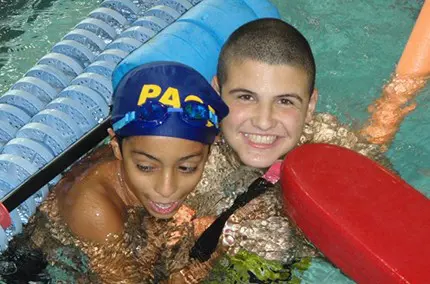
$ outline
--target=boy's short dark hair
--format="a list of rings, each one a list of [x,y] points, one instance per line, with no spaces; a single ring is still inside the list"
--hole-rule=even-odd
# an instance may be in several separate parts
[[[250,59],[273,65],[280,65],[284,64],[302,68],[309,76],[310,95],[314,90],[316,69],[313,54],[309,44],[305,37],[295,28],[289,24],[281,20],[273,18],[265,18],[252,21],[242,26],[232,33],[222,48],[218,62],[217,75],[220,87],[227,81],[227,69],[231,61],[237,60]]]

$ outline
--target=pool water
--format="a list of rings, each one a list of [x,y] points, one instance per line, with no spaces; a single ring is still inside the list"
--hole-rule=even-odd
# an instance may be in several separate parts
[[[344,0],[272,0],[281,13],[283,19],[297,27],[309,40],[316,57],[317,67],[317,85],[320,95],[318,111],[329,112],[339,117],[341,121],[357,129],[365,122],[368,116],[367,107],[370,103],[380,96],[381,88],[390,76],[409,36],[423,0],[372,0],[366,1]],[[48,53],[51,47],[58,41],[91,11],[98,7],[101,1],[73,0],[0,0],[0,96],[44,55]],[[396,169],[406,181],[430,198],[430,142],[430,117],[428,113],[430,106],[430,86],[417,97],[418,108],[406,118],[388,153]],[[316,260],[302,277],[305,283],[352,283],[339,271],[323,260]]]
[[[23,76],[25,72],[35,65],[40,58],[49,52],[53,45],[61,40],[63,36],[82,20],[86,18],[89,13],[100,5],[101,1],[96,0],[0,0],[0,95],[4,94],[10,87],[14,83]]]

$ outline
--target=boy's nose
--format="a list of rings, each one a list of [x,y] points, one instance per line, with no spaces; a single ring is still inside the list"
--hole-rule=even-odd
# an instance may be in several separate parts
[[[161,174],[155,187],[155,191],[160,195],[165,198],[169,198],[170,197],[176,192],[176,186],[174,176],[172,172],[168,171],[163,171],[163,173]]]
[[[254,127],[259,128],[259,129],[264,131],[268,130],[273,127],[274,127],[275,123],[275,121],[273,117],[273,111],[271,106],[269,105],[261,105],[257,108],[256,108],[255,112],[253,115],[252,123]]]

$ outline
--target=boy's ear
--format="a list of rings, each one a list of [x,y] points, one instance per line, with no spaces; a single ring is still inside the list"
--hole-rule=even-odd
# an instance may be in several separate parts
[[[219,95],[221,95],[219,84],[219,81],[217,76],[215,75],[212,79],[211,84],[212,86]]]
[[[308,123],[312,120],[314,112],[316,108],[319,94],[317,89],[315,87],[314,90],[311,96],[309,101],[308,108],[306,116],[306,123]]]
[[[118,160],[122,160],[122,155],[120,146],[117,138],[115,133],[112,128],[108,128],[108,133],[111,139],[109,143],[115,156]]]
[[[215,137],[214,144],[221,141],[222,139],[221,134],[219,134]]]

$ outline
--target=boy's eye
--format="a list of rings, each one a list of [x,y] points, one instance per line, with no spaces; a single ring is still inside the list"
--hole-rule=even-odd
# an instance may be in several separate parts
[[[284,98],[283,98],[279,100],[279,103],[285,105],[289,105],[294,104],[292,100]]]
[[[146,165],[137,164],[137,167],[140,171],[145,172],[152,172],[154,169],[154,167]]]
[[[194,173],[197,169],[197,167],[185,166],[180,166],[178,167],[181,172],[186,173]]]
[[[246,101],[250,101],[254,99],[252,95],[246,94],[242,94],[244,95],[240,95],[237,97],[241,100]]]

